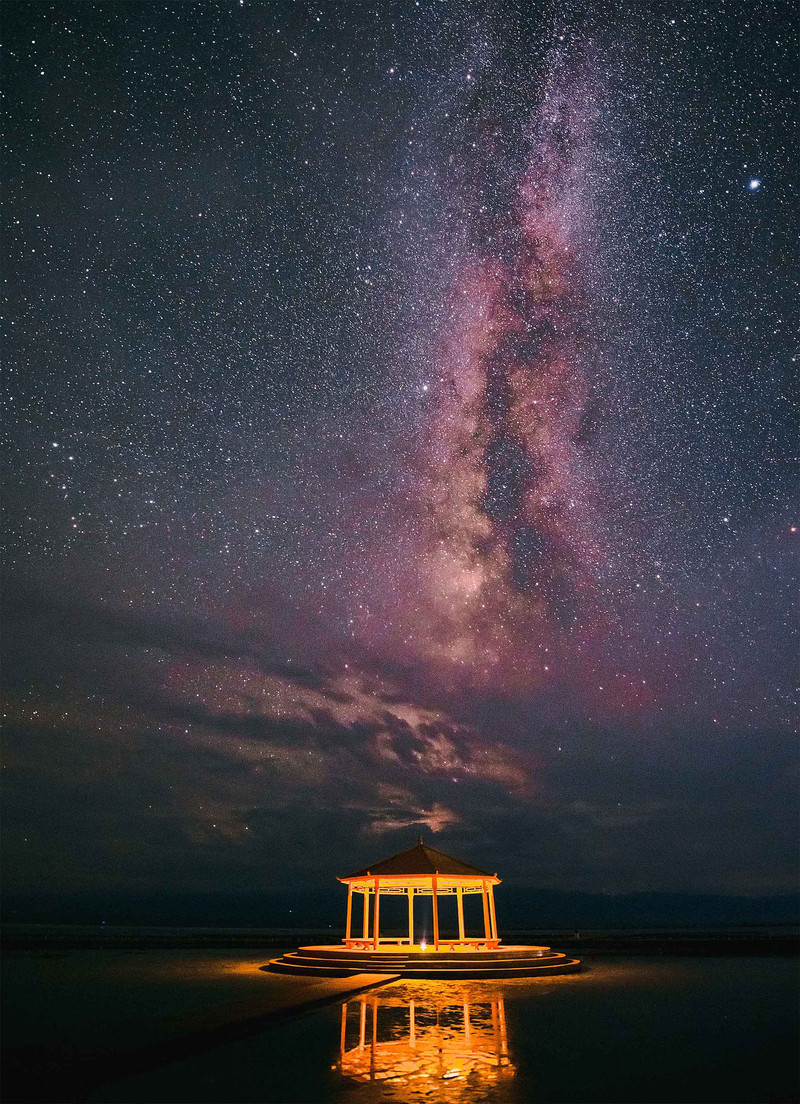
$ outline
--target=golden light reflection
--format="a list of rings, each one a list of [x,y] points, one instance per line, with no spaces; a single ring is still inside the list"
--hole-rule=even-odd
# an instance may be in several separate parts
[[[342,1005],[339,1060],[334,1068],[352,1085],[392,1086],[412,1095],[451,1102],[472,1099],[476,1089],[488,1089],[513,1080],[516,1071],[509,1055],[504,999],[496,993],[476,991],[475,986],[442,986],[436,983],[358,995]]]

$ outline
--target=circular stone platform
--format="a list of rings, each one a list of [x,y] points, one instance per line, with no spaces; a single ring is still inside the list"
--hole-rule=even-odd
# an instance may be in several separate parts
[[[270,971],[289,974],[335,977],[347,977],[358,973],[385,974],[417,979],[466,980],[536,977],[576,972],[581,969],[580,961],[543,946],[519,946],[512,945],[484,950],[466,949],[453,950],[403,946],[398,948],[384,947],[374,950],[360,950],[332,945],[305,946],[270,961],[267,967]]]

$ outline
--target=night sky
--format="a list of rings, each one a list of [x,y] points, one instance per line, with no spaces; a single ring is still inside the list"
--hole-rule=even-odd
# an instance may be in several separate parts
[[[17,3],[5,0],[5,583],[5,885],[12,900],[152,898],[310,890],[425,838],[519,886],[576,893],[786,894],[795,886],[797,754],[793,692],[793,551],[797,546],[796,373],[796,50],[789,2],[581,3],[450,1]]]

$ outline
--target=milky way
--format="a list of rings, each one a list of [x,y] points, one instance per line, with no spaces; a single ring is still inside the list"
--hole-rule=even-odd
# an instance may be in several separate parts
[[[425,651],[468,666],[471,674],[534,688],[548,671],[552,623],[573,626],[597,617],[591,583],[602,558],[590,463],[579,442],[587,397],[588,343],[583,331],[581,254],[591,213],[583,162],[590,141],[591,105],[585,90],[572,87],[577,79],[555,71],[530,126],[533,133],[527,160],[516,181],[509,208],[496,214],[481,251],[453,289],[456,330],[445,346],[435,385],[436,410],[425,443],[428,473],[422,502],[429,512],[425,525],[427,543],[417,555],[423,604],[414,611]]]
[[[504,847],[520,884],[568,889],[781,892],[792,883],[792,692],[789,606],[797,520],[787,382],[792,370],[792,21],[782,6],[606,10],[585,5],[421,3],[294,8],[265,4],[37,8],[12,3],[6,76],[15,96],[6,154],[8,268],[6,446],[11,471],[7,551],[8,870],[19,899],[85,892],[241,891],[279,877],[307,884],[427,830],[459,853]]]

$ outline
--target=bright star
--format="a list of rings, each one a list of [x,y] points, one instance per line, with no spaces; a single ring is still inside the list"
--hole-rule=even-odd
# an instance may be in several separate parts
[[[752,192],[760,190],[762,183],[761,179],[755,178],[751,178],[748,185],[749,190]]]

